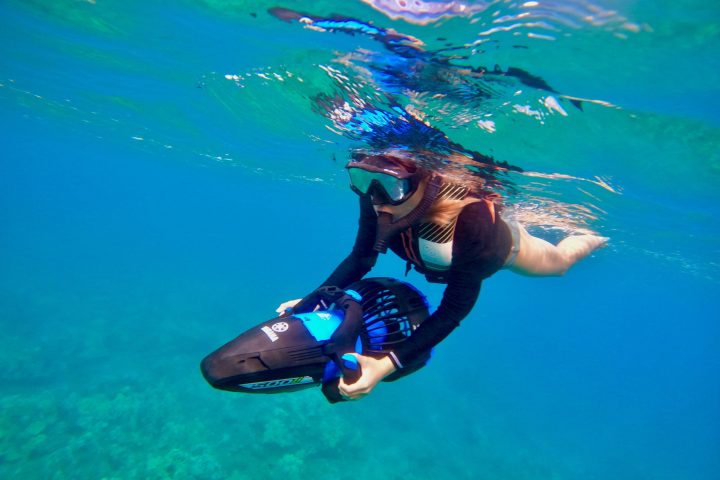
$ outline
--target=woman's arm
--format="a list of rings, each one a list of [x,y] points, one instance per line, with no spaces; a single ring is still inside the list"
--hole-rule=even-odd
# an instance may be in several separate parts
[[[339,391],[346,399],[353,400],[360,399],[369,394],[376,385],[386,377],[398,369],[413,366],[416,362],[425,361],[427,352],[444,339],[458,326],[460,321],[471,311],[479,295],[482,279],[477,275],[460,269],[450,273],[450,279],[439,308],[418,327],[409,338],[404,341],[387,356],[378,358],[354,354],[358,360],[362,373],[357,382],[348,385],[341,379],[339,385]]]
[[[448,276],[448,283],[438,309],[431,315],[403,342],[385,357],[376,358],[359,355],[357,357],[362,369],[362,377],[355,383],[348,385],[341,380],[339,387],[341,394],[350,399],[359,399],[370,393],[376,384],[399,368],[408,368],[426,360],[430,350],[448,336],[471,311],[479,296],[482,280],[488,275],[487,260],[481,253],[486,250],[487,236],[481,224],[484,217],[478,215],[477,208],[470,205],[464,209],[459,218],[455,233],[453,247],[453,259]]]
[[[410,337],[396,347],[391,355],[398,368],[404,368],[412,365],[422,360],[429,351],[448,336],[472,310],[480,294],[482,278],[474,269],[453,268],[449,275],[448,284],[445,290],[439,307],[414,331]]]
[[[480,294],[482,281],[498,269],[498,261],[492,257],[494,249],[497,227],[491,212],[485,202],[477,202],[465,206],[458,217],[453,238],[453,248],[452,261],[448,274],[448,283],[439,306],[435,312],[418,327],[409,338],[400,344],[394,351],[397,368],[405,368],[423,360],[431,349],[447,337],[472,310]]]

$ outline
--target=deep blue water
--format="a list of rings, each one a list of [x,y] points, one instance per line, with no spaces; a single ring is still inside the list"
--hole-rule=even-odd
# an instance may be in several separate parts
[[[717,97],[718,9],[709,2],[611,2],[609,6],[654,28],[625,39],[621,51],[603,34],[577,32],[567,40],[489,54],[536,70],[566,93],[611,101],[622,110],[587,106],[583,113],[571,112],[564,125],[498,114],[496,136],[466,126],[451,130],[451,138],[531,170],[610,179],[618,195],[583,181],[526,183],[543,189],[516,201],[546,198],[597,207],[597,218],[584,218],[588,226],[611,237],[611,244],[559,278],[532,279],[501,271],[485,283],[476,309],[437,350],[429,367],[397,383],[381,385],[363,401],[331,407],[317,390],[277,396],[252,396],[211,390],[198,372],[199,359],[232,336],[272,316],[277,303],[310,291],[347,254],[355,234],[356,204],[342,170],[350,141],[326,130],[327,121],[311,109],[309,95],[328,86],[316,64],[331,60],[334,52],[374,47],[368,40],[303,30],[266,17],[266,5],[243,3],[109,6],[99,2],[4,2],[0,8],[0,226],[0,478],[183,478],[212,479],[279,478],[644,479],[714,479],[720,476],[720,330],[718,324],[719,178]],[[459,35],[478,26],[455,19],[438,27],[422,27],[388,19],[359,3],[317,5],[318,12],[346,13],[419,36]],[[266,67],[303,73],[305,84],[249,82],[242,90],[223,76]],[[401,278],[405,266],[389,254],[372,273]],[[412,272],[408,278],[436,305],[443,290]],[[591,67],[617,75],[593,76]],[[551,54],[541,63],[534,51]]]

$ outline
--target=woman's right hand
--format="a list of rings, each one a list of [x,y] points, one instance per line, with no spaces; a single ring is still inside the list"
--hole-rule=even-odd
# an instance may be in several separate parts
[[[297,303],[299,303],[301,299],[295,299],[293,300],[287,301],[280,304],[276,310],[276,314],[277,313],[281,315],[285,313],[290,309],[294,307]]]

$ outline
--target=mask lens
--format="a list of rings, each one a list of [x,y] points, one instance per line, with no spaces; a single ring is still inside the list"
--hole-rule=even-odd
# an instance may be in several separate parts
[[[381,175],[381,177],[377,179],[382,188],[384,189],[386,194],[392,201],[397,202],[406,199],[409,189],[409,182],[405,179],[400,179],[386,175]]]
[[[351,184],[359,193],[363,195],[367,194],[370,186],[372,182],[375,177],[376,173],[365,170],[358,168],[349,168],[348,170]]]
[[[385,196],[392,202],[400,202],[405,200],[410,194],[410,182],[406,179],[401,179],[385,173],[379,172],[373,172],[359,168],[354,167],[348,169],[351,184],[354,190],[361,195],[366,195],[374,188],[373,185],[377,188],[382,189]]]

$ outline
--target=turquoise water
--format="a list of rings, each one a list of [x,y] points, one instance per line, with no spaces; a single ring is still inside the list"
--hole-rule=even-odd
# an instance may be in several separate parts
[[[526,8],[510,2],[490,2],[470,17],[446,18],[424,25],[396,19],[362,2],[176,2],[172,6],[132,1],[115,4],[101,1],[4,1],[0,10],[0,478],[57,479],[461,478],[466,479],[715,479],[720,477],[720,333],[718,323],[720,176],[720,8],[711,1],[605,1],[597,26],[580,14],[589,8],[581,1],[546,3],[545,27],[529,20],[501,20]],[[484,41],[461,49],[456,65],[519,67],[549,82],[566,117],[541,105],[549,93],[509,82],[487,101],[453,97],[465,76],[426,78],[415,88],[396,92],[396,100],[458,143],[539,175],[512,174],[506,203],[539,234],[551,239],[581,228],[609,236],[612,243],[559,278],[531,279],[500,272],[487,281],[475,310],[437,350],[429,367],[395,384],[382,384],[362,402],[330,406],[317,389],[272,397],[211,390],[197,371],[200,358],[238,333],[272,316],[277,303],[309,292],[347,253],[354,237],[356,198],[347,188],[343,167],[348,148],[361,144],[313,105],[320,93],[349,98],[349,84],[366,79],[367,58],[345,58],[355,52],[393,55],[367,36],[317,31],[281,21],[266,12],[273,5],[297,9],[319,17],[338,13],[422,39],[427,51]],[[388,255],[373,273],[401,278],[405,265]],[[437,305],[442,290],[412,272],[408,278]],[[611,105],[585,102],[581,111],[569,103],[567,96],[599,100]],[[360,98],[373,98],[373,85],[362,84]],[[349,80],[331,77],[329,65]]]

